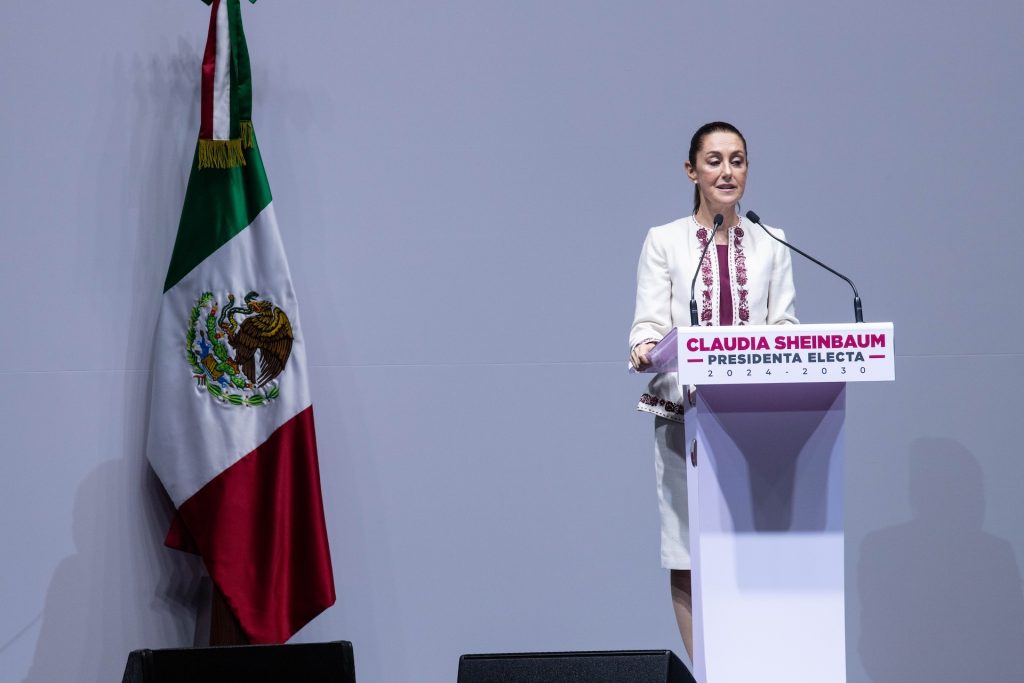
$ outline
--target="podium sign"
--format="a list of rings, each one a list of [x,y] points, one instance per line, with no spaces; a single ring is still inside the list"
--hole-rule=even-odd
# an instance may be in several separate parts
[[[894,343],[892,323],[861,323],[848,325],[820,324],[730,326],[724,327],[677,327],[677,358],[679,382],[682,386],[714,384],[758,384],[867,381],[890,381],[894,379]]]

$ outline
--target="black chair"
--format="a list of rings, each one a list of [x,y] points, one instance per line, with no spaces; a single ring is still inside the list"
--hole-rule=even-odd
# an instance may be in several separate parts
[[[122,683],[223,683],[227,681],[244,681],[248,683],[281,683],[285,681],[301,681],[305,683],[356,683],[352,644],[346,641],[334,642],[285,645],[258,645],[144,650],[136,650],[129,654]]]

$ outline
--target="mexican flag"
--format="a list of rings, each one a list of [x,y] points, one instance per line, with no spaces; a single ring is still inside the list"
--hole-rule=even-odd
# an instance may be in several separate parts
[[[336,600],[323,508],[312,408],[298,308],[279,232],[268,182],[251,122],[251,82],[239,0],[203,0],[212,4],[208,41],[203,61],[200,135],[164,290],[156,336],[147,456],[177,509],[166,544],[201,555],[207,570],[252,643],[281,643]]]

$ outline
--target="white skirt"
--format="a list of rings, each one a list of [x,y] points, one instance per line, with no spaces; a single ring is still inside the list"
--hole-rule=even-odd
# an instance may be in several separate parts
[[[655,417],[655,463],[659,509],[661,520],[661,564],[665,569],[691,570],[689,544],[687,474],[686,449],[683,423],[659,417]]]

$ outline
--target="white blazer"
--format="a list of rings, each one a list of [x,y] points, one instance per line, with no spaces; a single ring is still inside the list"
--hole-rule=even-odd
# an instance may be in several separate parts
[[[699,225],[692,215],[648,230],[638,264],[635,312],[629,339],[629,349],[645,341],[659,341],[675,326],[690,326],[689,302],[691,281],[698,266],[698,258],[712,230]],[[795,295],[790,252],[786,247],[765,234],[760,226],[742,218],[739,225],[729,229],[729,283],[732,295],[734,325],[798,323],[795,313]],[[719,325],[720,280],[716,248],[713,244],[707,252],[694,290],[702,325]],[[679,417],[651,405],[651,397],[678,404],[680,397],[673,372],[655,375],[649,386],[650,395],[641,400],[640,409],[674,419]],[[777,236],[784,239],[783,230],[768,228]]]

